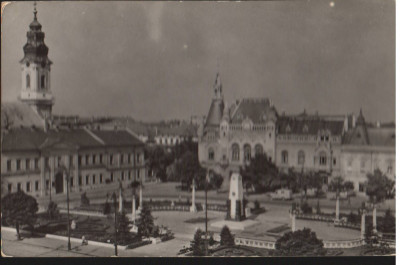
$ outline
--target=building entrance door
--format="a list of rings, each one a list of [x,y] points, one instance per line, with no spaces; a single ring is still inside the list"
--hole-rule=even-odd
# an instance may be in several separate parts
[[[55,184],[56,194],[64,192],[63,191],[63,174],[61,173],[57,173],[55,179]]]

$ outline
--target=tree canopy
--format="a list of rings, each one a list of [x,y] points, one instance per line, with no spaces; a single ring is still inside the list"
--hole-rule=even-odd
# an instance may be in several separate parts
[[[271,188],[272,180],[279,180],[279,173],[277,168],[272,162],[268,160],[267,156],[264,154],[258,154],[253,158],[251,159],[249,164],[242,167],[241,166],[240,173],[242,176],[246,187],[246,183],[249,183],[254,186],[256,190],[261,191]]]
[[[229,227],[225,225],[222,229],[220,235],[220,245],[223,246],[231,246],[235,245],[235,243],[233,235],[231,233]]]
[[[17,234],[19,238],[19,225],[29,225],[32,229],[36,219],[36,214],[38,210],[38,204],[35,198],[31,196],[26,194],[22,190],[17,192],[8,194],[2,198],[1,209],[2,214],[2,218],[6,224],[16,226],[17,230]]]
[[[394,181],[390,179],[385,175],[378,169],[376,169],[372,175],[370,172],[367,176],[366,194],[370,199],[371,202],[378,203],[382,202],[387,199],[392,197],[392,193],[394,189],[395,183]]]
[[[138,234],[141,236],[149,237],[152,235],[154,227],[154,219],[152,215],[151,216],[151,211],[149,207],[145,204],[144,204],[142,209],[141,210],[139,219],[137,224],[138,228]]]
[[[309,228],[305,228],[302,230],[298,230],[294,232],[287,232],[281,237],[277,240],[275,246],[278,254],[284,256],[305,256],[310,255],[314,256],[323,255],[327,252],[323,248],[323,241],[317,238],[315,232],[312,232]]]

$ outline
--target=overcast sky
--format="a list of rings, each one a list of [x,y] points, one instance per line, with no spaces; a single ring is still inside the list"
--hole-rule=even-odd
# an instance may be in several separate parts
[[[80,2],[39,2],[37,6],[39,21],[45,34],[45,42],[49,49],[49,57],[53,62],[51,73],[52,90],[56,99],[53,114],[75,114],[84,116],[115,115],[128,115],[141,120],[155,120],[175,118],[189,118],[191,114],[206,115],[213,95],[213,82],[219,69],[225,98],[230,105],[234,100],[246,97],[269,97],[279,112],[300,113],[305,107],[309,113],[338,114],[357,112],[362,108],[367,120],[395,121],[395,0],[355,0],[327,1],[312,0],[308,1],[250,2]],[[23,58],[23,46],[26,42],[26,33],[33,18],[33,2],[15,2],[6,7],[2,19],[1,79],[2,101],[15,101],[20,90],[21,80],[19,60]]]

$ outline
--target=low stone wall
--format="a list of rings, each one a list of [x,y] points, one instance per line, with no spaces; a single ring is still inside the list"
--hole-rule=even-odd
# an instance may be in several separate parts
[[[101,212],[93,211],[74,210],[70,210],[69,213],[72,215],[81,215],[88,216],[103,217],[107,217],[107,215],[105,215]],[[63,209],[60,209],[60,213],[67,213],[67,210]]]

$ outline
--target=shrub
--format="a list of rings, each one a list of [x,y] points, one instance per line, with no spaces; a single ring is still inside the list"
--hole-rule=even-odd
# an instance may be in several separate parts
[[[235,245],[234,238],[229,229],[228,226],[225,225],[222,229],[221,231],[220,238],[221,238],[220,241],[221,246],[231,246]]]
[[[111,210],[111,207],[109,202],[108,201],[104,204],[103,209],[103,214],[106,215],[110,214]]]
[[[285,233],[282,237],[277,240],[275,245],[278,255],[287,256],[300,256],[309,255],[318,256],[326,254],[326,250],[323,249],[323,241],[317,238],[315,232],[312,232],[309,228],[305,228],[302,230],[298,230],[294,232],[289,232]]]
[[[81,206],[86,206],[90,205],[90,201],[86,194],[86,192],[84,192],[81,196]]]
[[[389,209],[387,209],[383,218],[381,227],[382,227],[381,229],[383,233],[395,233],[396,225],[395,217],[392,214],[391,210]]]
[[[202,234],[203,234],[202,230],[198,229],[199,230],[196,230],[193,241],[191,241],[191,247],[193,250],[193,255],[196,256],[204,256],[205,254],[205,248],[204,243],[202,239]]]
[[[255,210],[260,209],[260,204],[258,200],[255,200],[254,205],[254,209],[257,209]]]
[[[351,223],[358,223],[358,219],[359,219],[357,215],[356,215],[351,211],[349,215],[348,216],[348,222]]]
[[[311,214],[312,212],[312,207],[307,204],[309,203],[305,202],[301,205],[300,209],[301,207],[301,211],[305,214]]]
[[[59,210],[56,203],[52,201],[50,201],[50,202],[47,209],[47,215],[50,220],[53,220],[58,218],[59,216]]]

